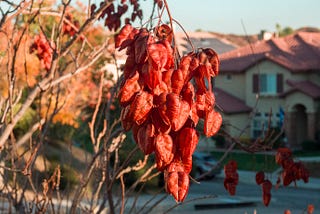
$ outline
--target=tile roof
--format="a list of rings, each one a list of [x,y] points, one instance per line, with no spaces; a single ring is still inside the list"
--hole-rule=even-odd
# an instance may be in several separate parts
[[[320,70],[320,33],[314,32],[298,32],[298,33],[284,37],[271,39],[267,41],[259,41],[253,44],[242,47],[220,55],[221,62],[220,69],[221,73],[236,72],[243,72],[252,66],[263,60],[270,60],[286,68],[292,72],[300,72]]]
[[[209,32],[203,32],[199,31],[201,32],[188,32],[188,35],[194,47],[199,48],[208,47],[212,48],[219,54],[221,54],[232,50],[236,48],[236,45],[227,40],[228,39],[221,38],[214,34]],[[178,46],[179,51],[181,54],[183,53],[192,51],[191,45],[189,43],[184,33],[179,32],[175,34],[176,40],[176,42]]]
[[[320,99],[320,86],[317,85],[310,81],[297,81],[287,80],[286,83],[291,86],[291,89],[287,90],[289,91],[286,91],[279,96],[284,97],[292,93],[297,91],[301,92],[314,99]]]
[[[219,88],[215,88],[213,89],[216,99],[216,105],[221,109],[223,113],[228,114],[233,114],[250,112],[252,109],[252,108],[246,105],[244,101]]]

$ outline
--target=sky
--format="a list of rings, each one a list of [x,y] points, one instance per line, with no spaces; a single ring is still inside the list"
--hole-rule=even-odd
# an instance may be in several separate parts
[[[222,33],[245,34],[257,34],[262,30],[266,30],[272,32],[276,31],[277,22],[283,28],[288,26],[297,29],[301,27],[307,26],[320,28],[320,0],[167,0],[172,17],[182,25],[186,31],[193,31],[197,30],[210,31]],[[154,0],[140,0],[141,7],[145,10],[145,17],[149,17]],[[102,0],[91,0],[91,2],[99,4]],[[176,31],[182,31],[178,27]],[[83,0],[84,3],[89,0]],[[77,0],[71,0],[74,2]]]
[[[276,31],[276,24],[279,23],[282,28],[289,26],[295,29],[306,26],[308,26],[320,28],[320,0],[167,0],[172,16],[175,19],[188,31],[194,31],[200,29],[206,31],[211,31],[223,33],[246,34],[256,34],[263,30],[271,31],[272,32]],[[148,0],[146,2],[141,0],[141,5],[148,4],[147,2],[153,2],[153,0]],[[146,9],[149,6],[145,5]]]

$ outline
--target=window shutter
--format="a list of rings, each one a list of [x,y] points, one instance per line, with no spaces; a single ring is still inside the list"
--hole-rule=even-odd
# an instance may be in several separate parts
[[[277,93],[282,93],[283,91],[283,75],[281,74],[277,74]]]
[[[253,74],[253,80],[252,85],[253,89],[253,93],[258,93],[259,91],[259,78],[258,74]]]

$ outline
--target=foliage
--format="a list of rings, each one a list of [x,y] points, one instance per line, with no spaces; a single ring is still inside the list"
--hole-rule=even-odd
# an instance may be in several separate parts
[[[188,39],[193,51],[182,58],[178,56],[174,35],[173,22],[167,1],[163,0],[155,0],[149,21],[142,26],[141,19],[144,14],[140,7],[143,2],[135,0],[105,1],[93,4],[80,2],[47,0],[41,1],[26,0],[18,3],[10,1],[1,1],[0,39],[0,190],[3,197],[3,204],[9,212],[64,213],[100,213],[108,209],[109,213],[124,213],[128,196],[134,195],[138,197],[145,187],[154,183],[161,170],[165,173],[166,189],[179,203],[187,197],[190,179],[189,174],[192,167],[192,155],[199,139],[198,130],[202,130],[208,138],[217,133],[222,122],[222,116],[214,109],[215,101],[210,80],[218,74],[219,60],[217,54],[210,48],[195,49]],[[228,152],[236,145],[240,148],[253,153],[270,149],[270,137],[246,144],[232,139]],[[237,182],[237,167],[232,166],[226,183],[231,194]],[[265,202],[270,199],[268,192],[269,188],[263,187]],[[140,19],[141,28],[136,28],[130,24]],[[127,53],[125,65],[121,66],[119,60]],[[62,199],[68,200],[66,210],[62,210]],[[78,146],[82,146],[91,152],[79,152]],[[288,172],[296,172],[288,167],[282,167]],[[158,206],[159,201],[155,201],[152,207]],[[114,48],[127,49],[121,52]],[[133,133],[124,133],[132,128]],[[196,128],[198,121],[202,128]],[[109,69],[112,63],[114,70]]]
[[[301,145],[302,145],[302,150],[307,151],[320,151],[320,143],[317,142],[312,140],[307,140],[303,141]]]
[[[279,36],[282,37],[289,35],[293,33],[294,33],[294,29],[293,29],[290,27],[289,26],[282,28],[281,25],[277,23],[276,25],[276,29]]]

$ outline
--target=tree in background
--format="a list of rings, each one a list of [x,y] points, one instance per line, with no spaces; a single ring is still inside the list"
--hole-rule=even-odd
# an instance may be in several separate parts
[[[39,160],[54,151],[47,151],[48,147],[52,142],[52,136],[63,134],[65,127],[77,128],[84,122],[90,120],[90,139],[94,153],[91,164],[84,179],[91,180],[93,170],[101,173],[106,164],[101,165],[102,151],[106,149],[107,142],[111,143],[113,139],[118,139],[117,145],[123,140],[116,124],[109,120],[117,85],[115,76],[121,76],[117,72],[118,67],[112,72],[106,68],[108,63],[117,65],[114,51],[113,36],[121,23],[120,19],[130,6],[130,17],[126,21],[133,20],[142,15],[138,2],[126,3],[101,2],[98,6],[69,1],[57,2],[49,1],[22,1],[18,4],[14,1],[1,1],[0,42],[0,86],[0,113],[1,182],[0,188],[10,205],[20,212],[26,212],[33,209],[45,211],[50,201],[49,197],[50,191],[59,190],[61,173],[66,167],[57,165],[53,166],[44,159],[39,165],[44,165],[43,183],[37,182],[36,171]],[[27,200],[26,195],[30,190],[33,196]],[[32,206],[27,205],[30,200],[34,202]],[[83,188],[89,183],[84,181]],[[84,194],[78,194],[79,200]],[[115,147],[112,153],[119,148]],[[57,129],[52,127],[63,127]],[[51,132],[58,130],[55,134]]]
[[[279,23],[276,24],[276,29],[279,36],[282,37],[289,35],[293,33],[294,33],[294,29],[292,29],[292,28],[288,26],[284,28],[283,29]]]

